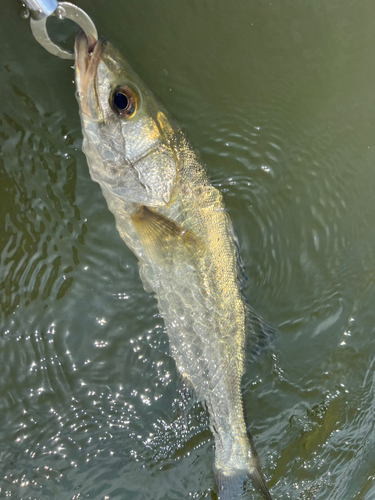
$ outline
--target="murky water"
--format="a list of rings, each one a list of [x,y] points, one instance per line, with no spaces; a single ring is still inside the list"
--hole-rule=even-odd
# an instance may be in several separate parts
[[[78,3],[94,18],[99,32],[119,47],[143,79],[186,130],[207,165],[213,184],[221,189],[238,236],[249,279],[247,295],[254,308],[280,328],[280,334],[273,345],[248,367],[243,383],[247,419],[274,499],[371,500],[375,497],[374,376],[375,334],[375,167],[375,4],[371,1],[328,0],[324,2],[200,1],[86,0]],[[18,499],[161,499],[216,498],[212,465],[214,449],[206,412],[199,404],[186,405],[155,300],[141,288],[136,260],[120,239],[98,186],[91,181],[81,148],[81,134],[70,64],[47,54],[33,39],[27,22],[19,18],[16,0],[2,0],[0,21],[1,59],[0,154],[0,496]]]

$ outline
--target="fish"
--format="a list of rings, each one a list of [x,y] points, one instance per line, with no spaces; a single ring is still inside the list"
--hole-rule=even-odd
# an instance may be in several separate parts
[[[138,258],[139,272],[145,290],[155,295],[168,335],[170,351],[183,380],[193,388],[197,397],[208,408],[210,427],[215,441],[215,455],[213,467],[219,500],[230,500],[245,495],[250,496],[250,484],[267,500],[272,500],[251,438],[246,428],[241,390],[241,382],[245,365],[246,336],[251,336],[253,347],[257,349],[257,337],[264,339],[270,325],[254,313],[243,297],[235,239],[230,219],[224,208],[222,194],[210,184],[205,167],[181,128],[133,70],[117,49],[102,37],[94,44],[89,44],[83,32],[78,32],[75,42],[75,78],[83,138],[82,148],[86,156],[91,178],[99,184],[109,209],[114,216],[117,229],[122,239]]]

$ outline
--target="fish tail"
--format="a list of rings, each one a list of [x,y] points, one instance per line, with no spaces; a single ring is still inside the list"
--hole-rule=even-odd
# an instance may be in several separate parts
[[[218,500],[244,500],[250,497],[247,494],[249,491],[247,487],[250,480],[255,489],[262,495],[265,500],[272,500],[272,498],[267,487],[263,475],[259,466],[257,466],[250,472],[247,470],[233,470],[231,474],[226,474],[222,471],[215,468],[215,476],[218,492]]]

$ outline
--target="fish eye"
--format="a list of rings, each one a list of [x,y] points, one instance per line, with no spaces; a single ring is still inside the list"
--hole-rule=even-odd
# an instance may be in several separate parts
[[[113,110],[122,117],[129,118],[135,114],[137,107],[137,97],[134,91],[127,86],[117,86],[113,92],[111,96],[111,105]]]

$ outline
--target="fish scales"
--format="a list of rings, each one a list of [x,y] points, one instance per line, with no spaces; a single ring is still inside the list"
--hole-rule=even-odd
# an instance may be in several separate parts
[[[243,492],[249,478],[266,499],[270,498],[260,467],[258,458],[246,431],[241,393],[241,380],[244,370],[246,310],[237,276],[236,251],[231,232],[230,220],[224,209],[221,193],[210,184],[200,160],[181,130],[122,57],[108,42],[100,40],[89,53],[85,36],[81,33],[76,40],[76,81],[84,141],[83,145],[92,178],[100,184],[109,209],[114,215],[117,228],[123,240],[139,259],[140,276],[147,291],[154,293],[169,336],[170,349],[178,370],[194,387],[197,395],[207,406],[210,416],[210,427],[215,439],[215,456],[214,467],[220,500],[235,498]]]

